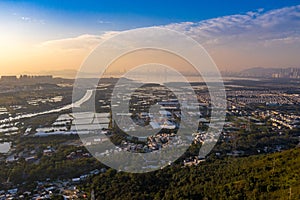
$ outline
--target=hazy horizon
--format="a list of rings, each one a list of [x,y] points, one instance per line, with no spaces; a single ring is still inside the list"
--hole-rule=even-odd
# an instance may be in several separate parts
[[[0,80],[2,76],[15,76],[19,77],[23,75],[34,76],[45,76],[49,75],[55,77],[53,78],[58,78],[75,79],[77,74],[80,70],[72,69],[66,69],[68,70],[61,69],[63,70],[51,71],[47,71],[33,72],[25,71],[21,73],[14,73],[0,74]],[[280,67],[272,67],[268,68],[262,67],[250,67],[252,68],[248,68],[237,71],[232,71],[228,70],[224,71],[220,71],[220,73],[224,76],[238,75],[238,74],[248,70],[257,69],[267,69],[271,70],[276,69],[300,69],[300,67],[288,67],[284,68]],[[103,77],[108,78],[114,78],[122,76],[122,72],[120,69],[120,73],[116,72],[109,74],[107,74]],[[94,76],[92,72],[88,73],[88,72],[85,74],[87,79],[88,78],[98,78]],[[184,76],[189,77],[194,77],[199,75],[195,75],[187,73],[183,73]],[[172,75],[167,75],[170,76]]]

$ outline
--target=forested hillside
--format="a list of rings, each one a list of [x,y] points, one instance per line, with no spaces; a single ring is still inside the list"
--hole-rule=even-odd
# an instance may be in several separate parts
[[[105,173],[95,177],[82,187],[86,192],[91,193],[92,190],[95,195],[96,199],[177,199],[264,199],[268,200],[275,199],[281,199],[285,200],[290,199],[296,200],[300,199],[300,147],[286,151],[267,155],[254,156],[239,158],[226,158],[222,160],[211,158],[197,166],[187,167],[183,167],[180,165],[174,165],[158,171],[144,174],[132,174],[120,172],[110,169]]]

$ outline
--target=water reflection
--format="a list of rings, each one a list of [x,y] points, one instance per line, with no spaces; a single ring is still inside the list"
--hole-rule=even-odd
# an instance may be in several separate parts
[[[5,143],[0,143],[0,153],[6,153],[10,150],[11,144],[10,142],[3,142]]]
[[[36,113],[25,114],[16,116],[17,117],[11,117],[1,120],[0,119],[0,124],[18,120],[25,118],[29,118],[41,115],[47,114],[56,113],[73,108],[74,107],[80,107],[80,106],[91,98],[93,94],[94,90],[87,90],[86,94],[79,100],[77,102],[64,106],[60,108],[54,109],[47,111],[40,112]]]

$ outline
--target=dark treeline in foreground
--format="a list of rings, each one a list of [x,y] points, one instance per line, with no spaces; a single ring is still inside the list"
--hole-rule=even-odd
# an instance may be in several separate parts
[[[106,173],[98,175],[87,182],[82,188],[88,193],[92,191],[97,199],[162,199],[221,199],[264,199],[266,200],[281,199],[285,200],[290,199],[296,200],[300,199],[300,147],[287,151],[266,155],[253,156],[242,158],[226,158],[222,160],[211,158],[206,162],[202,163],[197,166],[187,167],[183,167],[180,165],[174,165],[158,171],[144,174],[133,174],[120,172],[110,169]]]

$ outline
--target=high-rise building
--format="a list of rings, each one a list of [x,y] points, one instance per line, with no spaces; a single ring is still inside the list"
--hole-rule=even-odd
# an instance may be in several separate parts
[[[1,81],[8,82],[12,82],[17,81],[17,76],[1,76]]]

